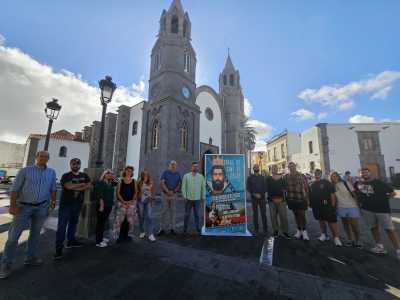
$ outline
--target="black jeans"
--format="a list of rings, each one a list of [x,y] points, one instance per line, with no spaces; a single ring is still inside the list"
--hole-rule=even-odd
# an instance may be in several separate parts
[[[252,196],[251,201],[252,199],[253,218],[253,222],[255,231],[257,232],[259,231],[258,218],[258,207],[260,210],[264,233],[267,233],[267,225],[266,206],[266,202],[265,197],[263,197],[259,199]]]
[[[102,242],[103,241],[105,225],[111,212],[112,208],[113,207],[108,206],[104,206],[104,210],[102,212],[98,211],[97,210],[97,215],[96,234],[96,244],[98,244]]]
[[[71,200],[70,203],[66,203],[61,204],[59,209],[58,216],[58,221],[56,237],[56,249],[62,249],[65,238],[66,232],[67,230],[67,238],[68,242],[75,242],[75,235],[77,226],[79,219],[80,214],[82,205],[82,202],[77,200]]]

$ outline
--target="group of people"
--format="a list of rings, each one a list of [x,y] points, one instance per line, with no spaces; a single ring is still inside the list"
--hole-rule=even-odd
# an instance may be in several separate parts
[[[62,175],[60,182],[62,189],[59,206],[54,259],[58,260],[63,258],[63,248],[80,248],[84,245],[76,239],[76,232],[86,190],[93,187],[94,191],[97,217],[96,224],[96,246],[102,248],[106,247],[111,243],[118,242],[124,237],[129,239],[133,232],[135,222],[137,217],[140,231],[139,238],[143,239],[147,235],[150,242],[156,242],[154,234],[152,211],[156,188],[149,172],[143,169],[137,181],[134,178],[134,168],[130,166],[125,167],[119,180],[115,175],[112,170],[108,169],[103,172],[98,181],[93,182],[87,174],[81,171],[81,162],[79,158],[75,158],[70,161],[70,171]],[[43,260],[38,257],[38,253],[40,233],[49,213],[49,209],[54,209],[56,205],[57,179],[55,171],[47,166],[50,157],[48,151],[39,151],[36,155],[36,164],[20,170],[10,190],[10,202],[9,213],[14,216],[8,232],[8,237],[0,263],[0,279],[7,278],[11,273],[11,267],[15,259],[15,254],[19,239],[24,229],[29,226],[29,236],[24,264],[31,266],[39,266],[43,264]],[[163,205],[159,235],[167,234],[167,225],[170,234],[175,234],[175,222],[177,193],[181,191],[185,201],[184,233],[186,234],[191,211],[193,210],[196,229],[200,235],[200,220],[199,213],[201,201],[205,199],[205,177],[198,172],[198,162],[193,162],[189,173],[181,177],[175,161],[171,161],[168,168],[161,176],[161,190],[163,197]],[[103,235],[108,221],[111,233],[107,238]]]
[[[379,226],[384,228],[400,259],[400,244],[390,214],[389,198],[395,195],[393,189],[381,180],[373,178],[367,168],[361,169],[361,180],[352,183],[350,179],[343,180],[337,172],[332,173],[329,181],[323,178],[321,170],[315,170],[315,180],[309,183],[306,177],[296,170],[296,164],[292,162],[288,164],[289,174],[280,175],[276,166],[272,167],[271,176],[262,176],[258,165],[254,165],[252,174],[247,178],[247,190],[251,196],[255,234],[259,233],[259,210],[264,233],[268,233],[266,210],[268,200],[274,237],[292,238],[288,230],[287,206],[293,212],[297,227],[294,237],[308,241],[310,239],[306,229],[306,210],[311,206],[315,220],[319,222],[321,234],[318,240],[324,242],[329,240],[328,226],[336,246],[342,246],[342,242],[338,236],[337,217],[341,218],[347,238],[345,245],[362,248],[359,229],[359,219],[361,215],[370,228],[376,244],[371,250],[378,254],[386,253],[380,237]],[[149,172],[143,169],[137,181],[134,178],[134,167],[126,166],[119,181],[111,170],[105,170],[98,181],[93,183],[89,176],[81,171],[81,161],[77,158],[70,160],[70,171],[62,175],[60,182],[62,189],[59,207],[54,259],[63,259],[63,249],[84,246],[75,237],[85,191],[94,186],[97,216],[96,233],[96,246],[102,248],[121,239],[121,227],[127,236],[133,233],[134,225],[137,217],[140,231],[139,238],[143,239],[147,235],[150,242],[155,241],[152,213],[156,187]],[[22,169],[18,174],[10,190],[10,202],[9,213],[13,216],[0,265],[0,278],[6,278],[10,275],[19,238],[28,225],[30,230],[24,265],[40,266],[44,263],[38,256],[40,232],[51,209],[55,209],[57,188],[55,171],[47,166],[50,154],[46,151],[39,151],[36,156],[36,164]],[[159,236],[167,234],[176,235],[176,208],[177,194],[181,192],[185,205],[183,234],[187,234],[190,215],[193,210],[196,232],[201,235],[200,214],[200,207],[206,196],[206,185],[204,176],[199,173],[199,164],[193,161],[190,171],[182,177],[178,171],[176,161],[171,161],[167,170],[161,175],[160,184],[162,199],[162,209]],[[106,225],[109,220],[110,235],[104,236]]]
[[[267,233],[266,203],[268,199],[273,233],[275,237],[281,236],[289,238],[287,212],[286,206],[293,212],[297,227],[294,237],[306,241],[310,240],[306,227],[306,210],[311,207],[314,217],[319,223],[321,233],[318,240],[324,242],[330,240],[328,233],[329,228],[334,244],[340,248],[343,244],[338,235],[337,218],[341,218],[347,240],[344,245],[349,247],[363,248],[360,238],[359,221],[361,216],[371,231],[375,244],[371,251],[377,254],[385,254],[386,251],[381,240],[380,227],[384,229],[400,260],[400,243],[392,220],[389,199],[395,195],[394,190],[386,183],[372,176],[368,168],[362,168],[360,172],[361,178],[354,182],[348,171],[343,179],[338,172],[332,172],[329,180],[323,178],[322,170],[316,169],[314,173],[314,180],[310,183],[303,174],[297,171],[295,162],[289,162],[289,173],[284,175],[279,174],[276,166],[272,167],[271,176],[262,176],[258,165],[254,165],[253,169],[254,173],[247,178],[247,189],[251,196],[253,211],[253,218],[255,233],[259,232],[258,216],[260,211],[264,233]]]

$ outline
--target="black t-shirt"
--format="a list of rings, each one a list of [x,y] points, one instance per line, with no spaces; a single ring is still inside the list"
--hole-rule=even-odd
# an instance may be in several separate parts
[[[61,204],[71,203],[73,201],[83,201],[84,193],[83,191],[77,191],[66,189],[65,186],[66,183],[71,183],[75,184],[82,183],[89,183],[90,179],[88,175],[84,173],[80,172],[76,175],[71,172],[70,172],[63,174],[63,175],[60,181],[60,182],[63,188],[61,198]]]
[[[361,204],[361,208],[372,212],[379,213],[390,213],[389,194],[394,191],[391,187],[382,181],[376,179],[367,182],[361,181],[356,182],[355,187],[357,195]]]
[[[313,182],[310,187],[310,203],[312,207],[318,207],[327,205],[331,205],[331,194],[335,193],[335,191],[334,187],[328,180],[322,179],[321,180]]]
[[[275,179],[271,176],[268,176],[267,178],[268,194],[268,200],[272,201],[272,198],[275,197],[280,197],[284,198],[284,194],[285,186],[283,178]]]

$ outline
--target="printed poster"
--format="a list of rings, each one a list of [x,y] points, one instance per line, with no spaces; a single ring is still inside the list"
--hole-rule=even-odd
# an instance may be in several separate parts
[[[206,198],[204,208],[204,226],[202,231],[202,235],[230,236],[251,236],[251,234],[247,229],[246,204],[245,169],[245,160],[244,155],[210,154],[206,154],[205,160]]]

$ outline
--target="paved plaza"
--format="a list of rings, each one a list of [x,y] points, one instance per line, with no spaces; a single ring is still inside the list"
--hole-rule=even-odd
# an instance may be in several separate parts
[[[317,224],[308,211],[308,227],[312,240],[308,242],[294,240],[274,239],[262,236],[250,237],[205,237],[192,235],[187,237],[180,235],[163,237],[152,243],[136,238],[132,241],[101,249],[96,248],[93,241],[86,241],[86,247],[65,252],[65,258],[57,263],[52,260],[55,236],[56,212],[50,217],[42,234],[42,254],[45,260],[45,265],[38,268],[28,268],[23,266],[23,252],[27,235],[21,237],[17,263],[11,277],[0,282],[0,299],[393,299],[400,297],[400,265],[385,236],[384,242],[390,251],[387,256],[380,257],[366,251],[373,244],[370,235],[362,222],[362,239],[365,244],[365,250],[334,247],[332,243],[322,244],[315,240],[319,233]],[[3,250],[11,217],[7,212],[8,198],[4,190],[0,190],[0,252]],[[400,199],[392,199],[393,215],[397,230],[400,232]],[[178,232],[182,232],[183,222],[183,201],[178,201]],[[157,201],[154,213],[154,219],[158,225],[161,202]],[[248,207],[249,230],[252,230],[250,205]],[[292,215],[290,214],[290,226],[294,229]],[[343,237],[342,229],[339,234]]]

